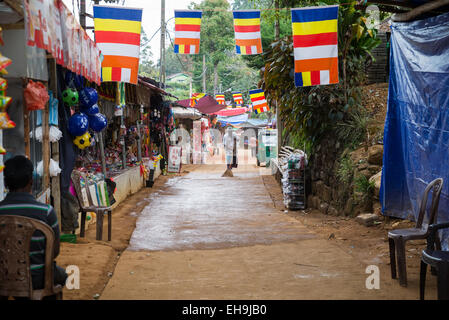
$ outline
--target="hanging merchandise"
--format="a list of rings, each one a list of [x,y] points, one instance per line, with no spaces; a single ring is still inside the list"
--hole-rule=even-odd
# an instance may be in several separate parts
[[[91,116],[89,116],[89,126],[93,131],[98,132],[99,132],[106,128],[107,124],[107,120],[106,116],[100,113],[98,113]]]
[[[88,133],[90,132],[85,132],[84,134],[76,137],[73,141],[74,143],[78,148],[82,150],[91,145],[91,135]]]
[[[89,127],[89,123],[88,118],[85,114],[79,112],[74,114],[74,115],[70,117],[68,125],[68,130],[72,136],[79,137],[77,136],[82,136],[87,131]]]
[[[81,111],[89,116],[92,116],[98,113],[99,113],[99,108],[97,104],[95,104],[88,108],[81,108]]]
[[[243,55],[249,55],[258,54],[262,53],[262,47],[260,27],[260,10],[246,10],[244,11],[233,11],[234,21],[235,38],[236,46],[236,53]]]
[[[180,54],[199,54],[200,44],[200,35],[201,23],[202,11],[190,10],[175,10],[175,33],[174,48],[174,52]]]
[[[68,70],[65,75],[65,82],[67,87],[80,90],[82,89],[82,77],[79,75]]]
[[[40,82],[35,82],[30,79],[24,91],[24,97],[27,108],[28,111],[39,110],[44,110],[47,102],[49,101],[49,96],[45,85]]]
[[[101,6],[95,5],[93,7],[96,43],[101,51],[104,58],[102,62],[102,81],[113,81],[137,84],[138,80],[138,75],[140,48],[140,37],[141,29],[142,9],[118,7]]]
[[[240,92],[235,92],[233,93],[232,93],[234,101],[235,102],[237,106],[241,106],[243,103],[242,93]]]
[[[61,171],[60,167],[58,162],[50,158],[49,171],[51,177],[55,177],[59,175]],[[41,176],[43,175],[43,161],[40,161],[37,166],[36,170],[38,175]]]
[[[6,79],[2,78],[0,78],[0,96],[4,96],[6,95],[7,83]]]
[[[79,97],[78,93],[75,89],[71,88],[67,88],[67,89],[63,91],[62,95],[63,99],[63,102],[66,107],[72,107],[78,104]]]
[[[251,102],[252,100],[253,108],[254,112],[257,114],[270,111],[270,109],[268,105],[264,95],[264,91],[261,89],[254,89],[256,90],[251,90],[249,91]]]
[[[12,60],[0,54],[0,70],[2,70],[2,71],[12,63]]]
[[[16,125],[11,119],[10,121],[9,115],[5,112],[0,112],[0,129],[11,129],[16,127]]]
[[[86,87],[79,91],[79,101],[82,107],[85,108],[89,108],[98,102],[98,95],[97,91],[93,88]]]
[[[334,84],[339,82],[338,77],[338,34],[337,30],[338,20],[338,5],[335,6],[308,7],[291,10],[293,37],[295,72],[295,86],[300,87],[317,85]]]

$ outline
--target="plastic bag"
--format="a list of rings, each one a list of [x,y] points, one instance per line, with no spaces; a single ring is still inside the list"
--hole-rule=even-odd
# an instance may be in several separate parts
[[[54,126],[50,126],[49,133],[49,141],[53,143],[59,141],[62,136],[62,132],[60,131],[58,127]],[[35,130],[30,132],[30,138],[32,138],[34,137],[37,141],[42,142],[42,127],[40,126],[35,129]]]
[[[50,159],[49,170],[49,171],[51,177],[54,177],[58,176],[61,171],[60,167],[59,169],[59,164],[58,162],[53,160],[54,159]],[[43,174],[43,161],[40,161],[37,166],[37,167],[36,171],[39,176],[42,176]]]
[[[26,105],[28,110],[41,110],[45,109],[45,106],[49,99],[49,96],[46,87],[41,83],[30,80],[26,87],[24,91],[24,96]]]

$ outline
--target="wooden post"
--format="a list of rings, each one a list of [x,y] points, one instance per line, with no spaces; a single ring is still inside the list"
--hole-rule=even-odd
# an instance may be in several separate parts
[[[43,172],[43,193],[50,187],[50,176],[49,172],[50,154],[49,128],[49,104],[47,103],[45,108],[42,112],[42,150]]]
[[[60,175],[51,178],[51,194],[53,198],[53,206],[58,218],[59,226],[61,229],[61,212],[60,179]],[[56,60],[52,57],[49,61],[49,78],[51,82],[50,90],[51,90],[55,99],[57,98],[57,92],[58,88],[57,83],[57,71]],[[59,157],[59,143],[54,141],[51,145],[51,159],[59,163],[60,158]]]
[[[25,99],[23,96],[23,110],[24,130],[24,136],[25,150],[25,154],[28,159],[31,159],[30,142],[30,126],[29,119],[30,113],[27,108],[25,101]],[[22,79],[22,83],[23,89],[25,89],[27,84],[27,79],[23,78]]]

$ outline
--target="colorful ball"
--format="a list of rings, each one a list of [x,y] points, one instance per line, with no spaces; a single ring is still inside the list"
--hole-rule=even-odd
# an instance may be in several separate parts
[[[90,146],[91,144],[91,137],[88,131],[82,135],[76,137],[73,141],[76,146],[80,149],[82,150],[85,148]]]
[[[98,95],[96,90],[92,88],[86,87],[88,88],[83,88],[79,93],[79,100],[82,106],[86,108],[89,108],[98,102]]]
[[[106,116],[100,113],[98,113],[91,116],[89,116],[89,125],[92,130],[96,132],[99,132],[106,128],[107,124],[107,120]]]
[[[75,113],[74,115],[70,117],[68,124],[68,130],[72,136],[80,136],[82,135],[88,130],[89,126],[89,122],[88,118],[85,114],[81,113]]]
[[[99,113],[99,108],[97,104],[95,104],[89,108],[84,108],[86,107],[81,108],[81,111],[89,116],[92,116],[98,113]]]
[[[64,90],[62,94],[64,104],[69,107],[70,107],[74,106],[78,104],[78,93],[76,90],[69,88],[65,90]]]

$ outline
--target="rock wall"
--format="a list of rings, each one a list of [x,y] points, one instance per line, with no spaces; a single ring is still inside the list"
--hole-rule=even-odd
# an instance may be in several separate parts
[[[344,151],[333,136],[323,140],[316,153],[310,157],[310,174],[311,189],[308,195],[308,207],[320,210],[323,214],[336,215],[356,216],[361,213],[368,213],[373,212],[380,213],[380,205],[378,201],[379,197],[380,180],[382,165],[383,145],[374,145],[366,149],[364,147],[356,150],[349,154],[350,163],[352,164],[352,169],[347,183],[343,182],[338,178],[337,172],[340,166],[340,162]],[[365,194],[357,190],[354,181],[364,175],[369,182],[374,183],[374,191],[369,194]]]

